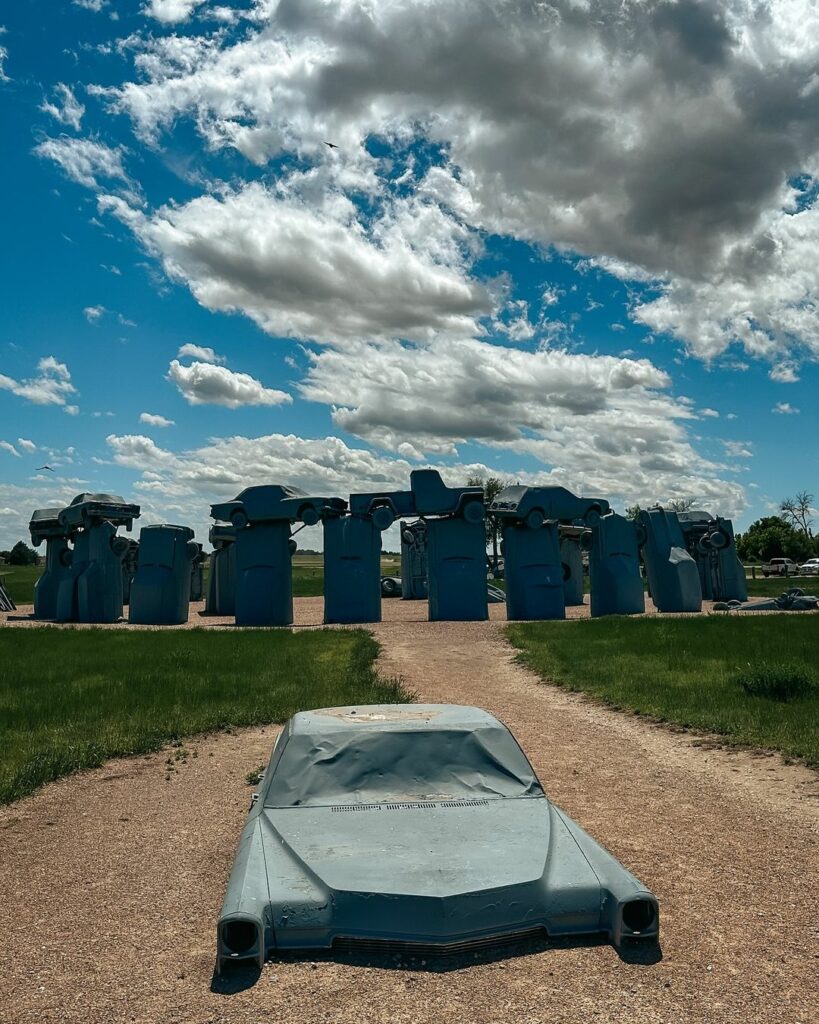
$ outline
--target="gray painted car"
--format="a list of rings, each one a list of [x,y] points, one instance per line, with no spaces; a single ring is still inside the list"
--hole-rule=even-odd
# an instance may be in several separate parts
[[[140,506],[126,502],[122,496],[106,493],[83,493],[76,496],[69,505],[59,512],[59,523],[67,530],[86,528],[92,523],[106,521],[123,525],[130,531],[134,519],[140,517]]]
[[[230,523],[237,528],[242,528],[250,522],[282,520],[293,522],[300,521],[308,525],[315,525],[324,514],[343,514],[348,502],[338,497],[312,496],[298,488],[274,484],[248,487],[242,491],[231,501],[213,504],[211,508],[211,518]]]
[[[580,520],[587,526],[594,526],[610,509],[609,502],[601,498],[587,498],[576,496],[565,488],[556,486],[540,487],[531,487],[520,485],[512,485],[499,492],[489,506],[489,512],[498,519],[519,521],[532,528],[539,528],[545,521],[554,520],[571,522]]]
[[[217,929],[217,969],[230,962],[255,961],[260,967],[271,952],[342,948],[430,955],[493,946],[522,937],[604,935],[616,946],[634,940],[657,942],[659,919],[656,897],[546,797],[531,765],[509,730],[489,713],[473,707],[410,704],[334,708],[298,713],[288,721],[277,741],[240,840]]]

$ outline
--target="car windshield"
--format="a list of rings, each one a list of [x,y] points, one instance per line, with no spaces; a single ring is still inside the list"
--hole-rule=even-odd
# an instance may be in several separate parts
[[[263,799],[266,807],[323,806],[341,804],[487,799],[542,796],[541,787],[527,759],[510,733],[501,727],[468,730],[362,730],[336,731],[322,736],[299,734],[289,736],[271,776]]]

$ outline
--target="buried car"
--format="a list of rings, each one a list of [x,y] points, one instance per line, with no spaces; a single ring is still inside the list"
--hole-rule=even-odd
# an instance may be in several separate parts
[[[287,722],[276,744],[240,840],[217,929],[217,970],[232,961],[255,960],[260,967],[269,953],[333,949],[433,954],[461,952],[539,935],[558,936],[605,935],[616,946],[632,940],[657,941],[659,918],[656,898],[591,837],[548,800],[528,760],[507,728],[487,712],[471,707],[420,704],[343,707],[297,713]]]

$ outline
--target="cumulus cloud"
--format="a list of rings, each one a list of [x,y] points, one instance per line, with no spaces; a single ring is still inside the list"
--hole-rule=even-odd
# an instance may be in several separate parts
[[[510,235],[587,255],[614,274],[656,284],[659,295],[636,303],[632,315],[652,329],[676,335],[696,356],[710,360],[733,344],[770,359],[799,349],[818,355],[815,309],[819,290],[814,253],[819,236],[814,196],[819,166],[818,10],[812,0],[724,0],[649,0],[645,3],[507,0],[495,5],[436,0],[414,3],[313,0],[301,3],[257,4],[251,16],[258,27],[237,37],[147,37],[136,45],[137,79],[104,91],[113,109],[129,114],[141,138],[154,141],[182,117],[189,117],[210,148],[232,147],[261,166],[283,152],[317,162],[338,187],[379,191],[374,175],[378,162],[366,147],[373,134],[403,145],[419,134],[442,148],[438,167],[408,169],[407,187],[474,230]],[[153,226],[165,239],[157,247],[205,303],[216,293],[226,308],[244,308],[274,331],[312,330],[281,314],[281,275],[256,279],[252,269],[265,266],[255,243],[239,283],[218,261],[231,247],[186,259],[168,235],[203,245],[189,218],[220,215],[218,206],[188,207],[161,215],[173,227]],[[340,143],[343,160],[322,145],[326,138]],[[474,300],[458,315],[475,316]],[[218,200],[225,214],[236,200]],[[285,212],[267,200],[269,215]]]
[[[88,322],[92,324],[95,324],[99,322],[106,312],[106,308],[101,305],[84,307],[83,313]]]
[[[84,9],[97,13],[101,12],[108,4],[110,0],[72,0],[73,5],[78,7]]]
[[[261,382],[247,374],[232,371],[225,367],[202,362],[194,362],[186,366],[175,359],[170,362],[168,377],[191,405],[213,404],[233,408],[245,406],[272,406],[292,403],[292,397],[286,392],[265,387]]]
[[[9,442],[4,440],[0,440],[0,450],[4,451],[20,459],[20,454],[13,445]]]
[[[686,425],[695,418],[690,402],[668,395],[669,377],[649,361],[586,355],[548,348],[534,352],[473,340],[443,340],[420,347],[398,342],[349,344],[343,350],[328,347],[309,354],[311,365],[300,389],[303,397],[330,406],[335,425],[383,449],[421,460],[428,455],[457,457],[460,443],[471,441],[513,454],[532,456],[545,465],[538,478],[583,492],[592,489],[604,496],[621,496],[626,504],[655,498],[659,494],[694,494],[736,511],[745,506],[743,488],[720,475],[724,467],[702,458],[691,446]]]
[[[204,196],[182,205],[166,206],[148,216],[111,196],[100,202],[127,223],[147,248],[161,258],[170,277],[186,282],[197,300],[209,310],[243,311],[270,334],[328,341],[357,336],[397,336],[419,339],[441,332],[467,334],[479,331],[478,318],[491,310],[492,301],[485,287],[469,277],[464,266],[468,233],[448,214],[430,203],[399,199],[376,221],[365,225],[354,202],[335,191],[307,198],[302,187],[280,193],[254,182],[222,196]]]
[[[174,25],[188,20],[195,9],[203,4],[204,0],[150,0],[142,9],[145,15],[153,18],[163,24]]]
[[[19,438],[17,440],[18,447],[27,453],[30,454],[34,453],[37,449],[37,445],[29,439]]]
[[[69,179],[86,187],[95,189],[99,187],[98,179],[119,180],[130,185],[130,180],[123,165],[125,150],[122,146],[110,147],[100,141],[64,136],[57,138],[48,137],[34,148],[34,152],[40,157],[54,161],[63,171]]]
[[[779,383],[794,383],[799,381],[798,365],[788,362],[781,362],[772,367],[769,373],[770,379]]]
[[[77,131],[80,130],[82,119],[85,112],[85,107],[76,97],[71,87],[63,83],[57,83],[54,88],[55,97],[53,102],[45,100],[39,109]]]
[[[167,418],[159,414],[153,414],[146,412],[141,412],[139,418],[139,422],[151,426],[162,428],[169,427],[175,425],[175,421]]]
[[[749,458],[753,456],[752,446],[749,442],[730,440],[723,440],[722,442],[726,455],[732,458]]]
[[[792,406],[790,403],[784,402],[779,402],[772,408],[772,412],[776,414],[787,415],[797,415],[800,413],[800,409]]]
[[[0,44],[0,83],[8,82],[11,81],[5,71],[5,63],[8,58],[8,51],[6,47]],[[0,36],[6,31],[1,25],[0,28]]]
[[[67,411],[76,410],[76,406],[67,405],[69,397],[77,392],[71,381],[71,374],[66,364],[60,362],[52,355],[40,359],[37,365],[37,376],[22,381],[0,374],[0,390],[6,390],[34,404],[63,406]]]
[[[189,343],[185,343],[178,350],[177,357],[181,359],[185,358],[189,358],[203,362],[216,364],[220,364],[226,361],[224,357],[216,353],[213,348]]]

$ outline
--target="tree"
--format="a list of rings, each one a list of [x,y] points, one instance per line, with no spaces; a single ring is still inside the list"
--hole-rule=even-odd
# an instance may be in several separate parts
[[[628,506],[625,511],[625,518],[632,521],[636,520],[642,510],[641,506],[638,504],[633,504],[635,505]]]
[[[695,503],[693,498],[681,498],[677,499],[672,499],[668,501],[665,507],[669,510],[673,511],[676,513],[684,513],[690,511],[693,507]]]
[[[479,486],[483,488],[485,504],[489,505],[504,488],[511,485],[510,481],[495,477],[489,477],[485,479],[479,475],[469,476],[466,486]],[[493,517],[487,517],[485,522],[487,543],[492,545],[492,563],[493,571],[497,571],[499,559],[498,547],[499,543],[500,527],[498,521]]]
[[[24,566],[27,565],[35,565],[38,557],[37,552],[22,541],[18,541],[11,549],[7,560],[10,565]]]
[[[798,562],[810,557],[811,543],[807,537],[780,516],[768,516],[755,521],[745,533],[737,536],[737,549],[741,559],[751,559],[758,558],[764,562],[776,557],[786,557]]]
[[[800,491],[794,498],[786,497],[780,504],[780,512],[781,518],[801,532],[808,538],[812,537],[811,527],[813,522],[812,507],[814,495],[806,491]]]

